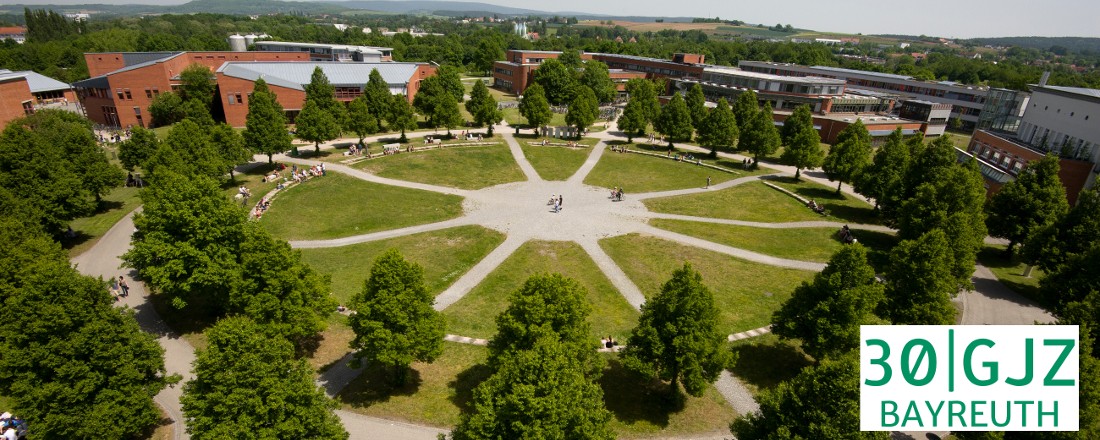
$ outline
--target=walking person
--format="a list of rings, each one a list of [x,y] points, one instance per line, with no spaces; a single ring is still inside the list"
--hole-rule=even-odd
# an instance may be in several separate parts
[[[711,178],[709,175],[706,180],[706,185],[705,189],[709,189],[709,187],[711,184]]]
[[[129,288],[123,276],[122,277],[120,274],[118,283],[122,298],[123,297],[127,297],[128,295]]]

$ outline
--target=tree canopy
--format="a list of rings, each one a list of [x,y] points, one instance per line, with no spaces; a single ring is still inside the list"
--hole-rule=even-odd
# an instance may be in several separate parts
[[[652,81],[644,78],[633,78],[627,81],[626,90],[630,97],[628,109],[632,103],[637,103],[638,109],[642,124],[639,132],[643,131],[651,123],[655,122],[661,111],[661,106],[659,101],[657,88]]]
[[[747,133],[751,128],[752,124],[760,110],[759,100],[756,94],[753,90],[748,90],[739,94],[732,105],[732,109],[735,115],[741,133]]]
[[[717,102],[717,107],[709,112],[698,128],[698,135],[700,144],[711,147],[711,157],[717,157],[717,151],[719,147],[732,147],[737,140],[739,134],[735,116],[726,100],[723,98]]]
[[[527,279],[521,287],[509,295],[509,307],[496,318],[497,332],[489,344],[491,366],[499,364],[500,359],[522,351],[532,349],[539,338],[550,334],[591,371],[594,366],[595,341],[591,340],[590,324],[586,320],[591,311],[586,299],[588,292],[573,279],[555,273],[535,275]]]
[[[406,130],[415,130],[419,127],[413,106],[408,101],[407,97],[403,94],[396,94],[391,97],[390,104],[391,106],[388,114],[387,124],[389,129],[394,130],[400,130],[401,134],[400,139],[401,143],[407,142]]]
[[[838,141],[832,147],[822,163],[822,167],[829,179],[838,181],[837,194],[840,194],[842,184],[855,182],[860,179],[864,169],[871,165],[871,136],[860,120],[844,128],[838,136]]]
[[[1011,256],[1016,244],[1026,240],[1033,232],[1054,222],[1065,214],[1069,209],[1064,188],[1058,175],[1059,169],[1059,158],[1049,155],[1040,160],[1031,163],[1020,172],[1016,179],[1005,184],[989,201],[987,223],[990,235],[1009,240],[1007,252]]]
[[[490,93],[485,83],[479,80],[475,82],[474,86],[470,93],[470,100],[465,103],[465,107],[472,116],[476,125],[481,126],[488,126],[488,134],[491,136],[493,132],[493,125],[499,123],[503,118],[503,112],[499,109],[496,101]]]
[[[271,164],[273,154],[289,151],[292,147],[292,140],[287,129],[287,121],[284,110],[268,87],[265,81],[261,78],[255,82],[253,93],[248,98],[249,111],[246,120],[246,127],[242,134],[246,148],[256,154],[266,154]]]
[[[421,82],[421,86],[414,99],[413,104],[419,113],[425,116],[430,127],[445,127],[449,130],[461,124],[461,114],[458,107],[458,102],[450,91],[442,78],[437,75],[426,79]]]
[[[392,107],[392,96],[389,87],[377,69],[372,69],[369,76],[367,84],[364,87],[363,96],[366,96],[365,100],[371,114],[378,121],[389,121]]]
[[[674,93],[668,104],[661,108],[659,115],[653,124],[656,131],[663,134],[668,137],[670,147],[673,141],[680,140],[690,140],[693,132],[691,119],[691,115],[682,95]]]
[[[691,86],[686,95],[685,100],[691,119],[692,127],[697,131],[702,131],[702,127],[706,120],[708,113],[706,106],[706,101],[701,87],[697,82]]]
[[[910,158],[910,150],[903,138],[902,132],[899,128],[888,136],[886,141],[875,154],[872,163],[864,169],[859,178],[854,181],[855,190],[870,199],[874,199],[876,208],[890,206],[894,210],[901,205],[903,194],[904,177],[907,171]]]
[[[947,235],[941,229],[934,229],[913,240],[905,240],[894,247],[890,254],[890,264],[886,271],[886,300],[883,304],[883,316],[887,317],[895,324],[918,325],[947,325],[954,324],[956,311],[951,301],[952,296],[959,290],[958,281],[951,271],[955,258]]]
[[[120,161],[127,170],[133,171],[135,168],[140,167],[155,153],[159,146],[159,140],[153,131],[140,127],[135,127],[131,129],[131,136],[119,144],[118,155]]]
[[[1022,250],[1022,257],[1026,261],[1037,266],[1048,274],[1057,271],[1073,257],[1084,253],[1093,245],[1100,242],[1100,190],[1095,188],[1082,191],[1079,195],[1077,204],[1050,225],[1045,226],[1034,232],[1026,242]]]
[[[441,354],[445,323],[442,315],[433,308],[434,298],[428,291],[423,278],[423,270],[418,264],[407,262],[398,251],[391,249],[377,258],[372,266],[363,290],[352,299],[350,307],[357,312],[349,318],[349,324],[356,335],[351,344],[356,359],[393,366],[396,384],[403,385],[408,367],[413,361],[432,362]]]
[[[379,131],[379,121],[371,111],[368,96],[364,94],[357,97],[348,104],[346,123],[345,129],[354,133],[359,137],[358,144],[362,146],[364,138],[368,135]]]
[[[589,60],[584,63],[583,70],[578,82],[579,86],[586,86],[592,90],[598,103],[608,103],[614,100],[617,94],[615,83],[611,81],[609,70],[605,63],[595,60]]]
[[[548,102],[553,105],[565,105],[569,103],[573,100],[576,89],[577,81],[575,73],[571,67],[556,59],[547,59],[533,72],[533,82],[541,85],[544,90]]]
[[[884,287],[875,279],[875,271],[867,261],[867,249],[857,243],[844,247],[831,258],[824,270],[816,275],[812,282],[803,282],[794,292],[792,296],[772,317],[774,333],[785,339],[801,339],[803,351],[819,360],[849,352],[860,347],[860,326],[885,323],[874,313],[884,298]]]
[[[180,80],[181,84],[179,90],[180,96],[183,102],[194,100],[201,102],[208,108],[214,99],[214,93],[217,87],[214,76],[210,69],[201,64],[194,63],[183,70],[180,74]]]
[[[810,107],[804,104],[798,107],[785,121],[781,137],[786,147],[782,153],[781,160],[788,164],[795,166],[796,170],[795,179],[799,180],[801,168],[811,169],[820,166],[824,158],[824,154],[820,146],[820,137],[817,131],[813,126],[813,121]],[[764,113],[770,113],[770,109],[766,108]]]
[[[189,435],[197,440],[235,438],[309,438],[339,440],[348,439],[348,434],[333,411],[337,406],[314,382],[314,371],[304,359],[295,359],[293,346],[285,340],[268,336],[265,327],[243,317],[234,317],[221,320],[206,331],[208,347],[198,350],[193,366],[195,378],[185,384],[181,401]]]
[[[536,83],[530,85],[525,91],[522,99],[519,105],[519,112],[528,121],[528,126],[536,129],[548,123],[551,118],[550,106],[542,86]]]
[[[767,156],[775,152],[780,144],[780,135],[773,122],[770,103],[765,105],[764,110],[748,113],[750,119],[745,128],[741,129],[738,147],[749,152],[753,155],[754,165],[758,165],[760,158]],[[741,123],[741,114],[746,112],[742,109],[739,113],[738,108],[743,105],[740,96],[734,108],[734,112],[739,123]],[[746,92],[742,96],[752,92]]]
[[[295,120],[297,137],[301,139],[315,144],[315,152],[319,152],[319,143],[326,142],[335,139],[341,134],[341,125],[336,117],[316,102],[307,99],[304,104],[302,109]]]
[[[578,90],[574,94],[574,98],[570,104],[568,113],[565,118],[567,124],[577,127],[579,136],[598,118],[599,114],[598,102],[595,94],[591,89],[586,86],[578,86]]]
[[[643,304],[639,323],[632,331],[626,346],[619,357],[627,367],[648,376],[669,381],[673,392],[678,393],[680,384],[689,395],[701,396],[708,385],[716,380],[719,374],[730,362],[730,353],[725,347],[726,336],[718,328],[718,310],[714,303],[713,295],[702,283],[702,277],[686,262],[683,267],[676,270],[658,294]]]

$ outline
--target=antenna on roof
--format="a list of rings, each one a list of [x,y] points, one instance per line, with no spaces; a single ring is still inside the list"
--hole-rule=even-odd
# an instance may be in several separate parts
[[[1049,79],[1051,71],[1045,71],[1042,75],[1038,85],[1041,86],[1045,86],[1047,83]]]

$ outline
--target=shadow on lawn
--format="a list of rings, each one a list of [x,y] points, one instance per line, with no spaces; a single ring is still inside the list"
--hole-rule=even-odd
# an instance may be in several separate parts
[[[1023,277],[1022,269],[1016,269],[1021,263],[1016,255],[1011,258],[1006,257],[1004,249],[987,246],[978,253],[978,261],[989,269],[1005,269],[1012,275]],[[1028,305],[1040,304],[1045,307],[1051,307],[1045,303],[1037,286],[1021,283],[1009,278],[998,278],[1000,283],[1028,300],[1023,302],[1018,298],[1002,298],[1019,304]],[[981,290],[983,284],[994,281],[974,278],[975,289]],[[1033,276],[1040,276],[1037,271]],[[997,292],[993,288],[990,292]]]
[[[448,387],[452,388],[455,392],[450,399],[459,409],[462,414],[468,414],[474,411],[472,402],[473,398],[473,390],[492,375],[492,370],[487,364],[478,364],[472,366],[461,372],[452,381],[448,383]]]
[[[875,212],[871,205],[857,206],[847,204],[848,197],[843,194],[837,194],[834,188],[830,188],[805,181],[797,181],[791,176],[773,176],[768,179],[804,198],[813,200],[825,206],[830,216],[842,221],[865,224],[882,224],[881,218]]]
[[[598,382],[603,391],[606,408],[614,414],[615,418],[628,425],[640,421],[648,422],[663,428],[668,426],[670,415],[684,410],[685,399],[670,395],[668,384],[646,378],[626,368],[616,359],[611,359]]]
[[[410,396],[417,393],[423,381],[420,372],[410,367],[406,367],[406,379],[404,385],[394,386],[394,368],[390,365],[383,365],[375,363],[365,368],[359,377],[355,380],[340,393],[339,397],[342,402],[358,407],[365,408],[388,401],[391,397],[400,396]]]
[[[789,380],[796,376],[803,368],[812,364],[811,360],[793,345],[779,340],[774,336],[769,336],[767,341],[744,342],[733,347],[732,351],[738,358],[736,364],[731,372],[739,378],[752,385],[759,391],[772,388],[784,381]]]

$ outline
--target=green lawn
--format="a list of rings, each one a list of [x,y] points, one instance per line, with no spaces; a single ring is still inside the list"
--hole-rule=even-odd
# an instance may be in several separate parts
[[[881,218],[876,215],[872,205],[862,199],[843,193],[837,195],[835,186],[827,186],[804,180],[797,182],[791,177],[779,177],[770,181],[770,182],[793,192],[807,199],[811,199],[826,206],[829,216],[841,221],[865,224],[881,224]],[[816,215],[807,209],[811,214]]]
[[[1044,276],[1042,269],[1034,268],[1030,277],[1022,276],[1027,265],[1019,260],[1018,253],[1011,259],[1004,257],[1005,245],[987,245],[978,253],[978,261],[983,265],[989,268],[1000,281],[1009,288],[1023,296],[1033,300],[1039,303],[1039,282]]]
[[[792,379],[805,367],[809,366],[813,363],[799,348],[798,342],[790,341],[782,341],[775,335],[770,333],[762,336],[737,341],[733,343],[733,352],[739,357],[731,372],[744,382],[751,393],[755,396],[761,391],[772,388],[784,381]]]
[[[624,187],[627,195],[648,192],[692,188],[701,188],[705,186],[707,177],[711,177],[711,183],[716,184],[743,176],[726,173],[691,164],[638,154],[622,153],[613,153],[608,150],[585,180],[585,184],[602,187]]]
[[[139,195],[139,189],[135,187],[122,187],[113,189],[110,193],[103,197],[95,213],[88,217],[75,219],[69,224],[77,236],[71,239],[62,239],[62,245],[68,249],[70,256],[76,256],[93,247],[104,234],[116,223],[142,204]]]
[[[802,221],[845,221],[855,223],[877,223],[869,205],[858,206],[861,202],[846,196],[837,196],[822,186],[805,182],[799,186],[778,182],[779,185],[792,188],[797,192],[814,199],[826,206],[830,216],[822,216],[805,207],[797,200],[761,182],[749,182],[723,190],[687,195],[645,200],[643,203],[652,211],[676,214],[747,221],[780,223]]]
[[[812,228],[772,229],[698,222],[666,219],[654,219],[650,221],[653,226],[718,243],[778,257],[803,261],[826,262],[844,246],[837,238],[835,228]],[[872,251],[886,252],[896,244],[897,238],[891,234],[868,231],[854,231],[855,237]]]
[[[525,156],[543,179],[560,181],[568,179],[579,169],[591,153],[591,148],[580,148],[529,146],[523,139],[518,139]]]
[[[398,388],[391,386],[392,371],[378,367],[370,367],[347,386],[337,397],[344,409],[372,416],[449,428],[457,424],[462,413],[472,411],[473,389],[490,376],[491,371],[486,364],[488,351],[485,347],[445,342],[442,355],[432,364],[414,363],[411,367],[408,384]],[[728,433],[728,425],[737,415],[712,386],[701,398],[687,397],[681,405],[672,404],[664,395],[660,385],[653,385],[621,367],[613,354],[605,354],[611,360],[598,382],[604,391],[605,404],[613,416],[611,425],[619,438]]]
[[[600,337],[611,334],[616,339],[625,339],[631,329],[636,325],[638,313],[630,306],[579,245],[573,242],[529,241],[522,246],[482,282],[458,302],[447,308],[444,313],[448,321],[448,333],[479,338],[491,338],[496,332],[495,318],[507,308],[509,295],[523,284],[530,276],[540,273],[555,272],[574,279],[586,289],[592,310],[588,320],[591,324],[594,345]]]
[[[524,175],[512,156],[508,147],[502,143],[501,145],[480,147],[466,147],[428,151],[411,154],[400,154],[359,162],[355,167],[384,177],[465,189],[478,189],[505,183],[524,180]]]
[[[337,397],[344,409],[368,415],[450,428],[458,423],[461,412],[470,408],[474,388],[491,375],[486,363],[488,351],[485,347],[445,342],[442,355],[432,363],[414,363],[408,376],[408,383],[399,389],[392,386],[392,370],[387,366],[378,365],[369,367],[346,387]]]
[[[505,121],[511,126],[527,126],[527,120],[520,113],[518,108],[507,108],[502,110]],[[565,126],[565,113],[551,113],[551,120],[545,125],[552,126]]]
[[[423,267],[426,286],[433,295],[439,294],[454,282],[504,240],[504,234],[478,226],[462,226],[453,228],[364,243],[332,248],[304,249],[300,251],[304,261],[321,273],[330,276],[332,293],[339,302],[346,304],[352,296],[362,290],[374,260],[387,249],[398,249],[406,259]]]
[[[277,237],[290,240],[335,238],[440,221],[456,217],[462,214],[461,197],[457,196],[377,184],[330,172],[326,176],[314,178],[292,187],[279,195],[261,221],[264,226]]]
[[[651,153],[675,157],[676,154],[690,154],[705,164],[717,166],[735,171],[737,178],[756,175],[762,175],[778,173],[777,170],[761,165],[755,169],[745,170],[742,162],[736,160],[720,157],[713,159],[707,158],[706,154],[680,147],[686,144],[676,143],[670,155],[667,144],[651,144],[642,142],[636,143],[628,143],[621,141],[610,141],[607,145],[615,145],[624,147],[629,149],[643,151]],[[725,151],[724,148],[719,151]]]
[[[702,275],[704,283],[714,294],[716,304],[720,310],[720,325],[724,333],[735,333],[765,326],[770,323],[772,313],[777,310],[799,284],[812,278],[813,272],[781,268],[750,262],[714,252],[675,243],[654,237],[630,234],[601,240],[600,244],[648,298],[655,295],[670,277],[673,271],[688,261]]]
[[[238,194],[240,185],[248,188],[253,196],[249,201],[250,206],[255,206],[262,198],[268,192],[274,189],[280,181],[264,182],[264,178],[277,168],[280,163],[268,164],[265,162],[255,166],[244,172],[235,172],[233,179],[222,184],[222,188],[225,194],[231,198]],[[289,175],[286,170],[280,173],[284,176]]]

